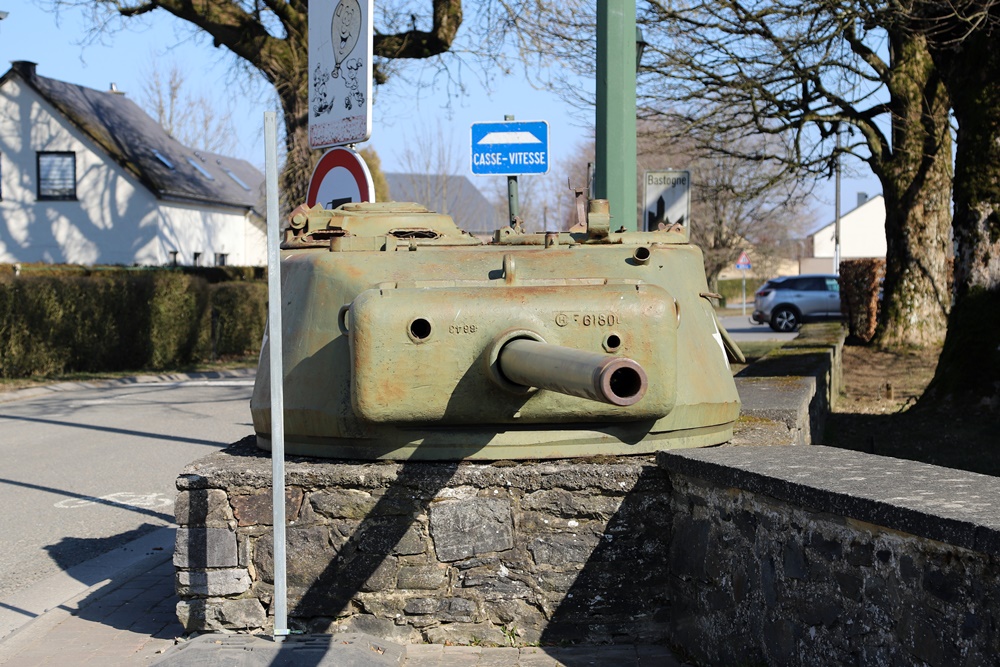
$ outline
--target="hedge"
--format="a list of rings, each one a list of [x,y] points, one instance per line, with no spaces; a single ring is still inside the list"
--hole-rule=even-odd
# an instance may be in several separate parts
[[[743,296],[743,278],[718,280],[718,291],[723,297],[722,305],[727,305],[732,304],[739,305]],[[746,298],[749,303],[753,303],[755,290],[759,287],[762,281],[756,277],[748,276],[746,283]]]
[[[841,260],[840,267],[841,310],[848,326],[849,338],[866,343],[870,341],[875,333],[880,300],[881,284],[885,274],[885,260],[880,258],[866,259]]]
[[[253,353],[259,348],[266,316],[266,284],[259,282],[235,282],[212,285],[204,278],[177,271],[82,271],[56,270],[49,272],[22,271],[17,277],[0,271],[0,377],[12,378],[73,372],[95,372],[176,368],[217,357]]]
[[[234,281],[267,281],[267,267],[245,266],[169,266],[163,267],[141,266],[100,265],[51,264],[39,262],[37,263],[0,264],[0,278],[15,275],[31,276],[38,275],[70,275],[86,277],[95,275],[173,272],[204,278],[209,284]]]

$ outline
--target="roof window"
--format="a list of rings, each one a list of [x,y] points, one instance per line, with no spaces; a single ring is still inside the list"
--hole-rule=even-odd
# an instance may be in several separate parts
[[[224,172],[243,189],[249,192],[251,188],[231,170],[227,168],[223,167]]]
[[[153,153],[156,158],[168,168],[172,170],[175,169],[173,163],[157,150],[153,149]]]
[[[187,160],[192,166],[206,178],[213,181],[215,180],[213,176],[202,166],[196,161],[190,157],[188,157]]]

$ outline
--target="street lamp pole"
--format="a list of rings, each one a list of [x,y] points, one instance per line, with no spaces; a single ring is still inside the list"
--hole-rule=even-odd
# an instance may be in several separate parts
[[[629,231],[637,230],[636,125],[636,0],[598,0],[597,5],[596,157],[595,198],[608,199],[613,229],[623,227]]]
[[[841,146],[841,139],[840,128],[838,124],[836,131],[836,151],[835,174],[835,219],[834,242],[834,264],[833,271],[836,275],[840,275],[841,243],[841,158],[840,152]]]

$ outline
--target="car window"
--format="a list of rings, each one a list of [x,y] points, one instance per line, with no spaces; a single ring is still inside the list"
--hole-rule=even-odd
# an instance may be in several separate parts
[[[825,278],[826,285],[826,289],[829,291],[840,292],[839,280],[836,278]]]
[[[788,290],[799,290],[803,289],[803,279],[797,278],[790,278],[779,283],[777,287],[781,289]]]
[[[797,289],[809,291],[827,291],[827,286],[824,279],[821,277],[800,278],[800,285]]]

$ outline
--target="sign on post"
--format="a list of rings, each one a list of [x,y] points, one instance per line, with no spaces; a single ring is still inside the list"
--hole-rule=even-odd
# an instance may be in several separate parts
[[[736,269],[741,270],[748,270],[752,268],[752,265],[746,251],[742,251],[737,261],[736,265]]]
[[[341,0],[309,3],[309,143],[313,149],[365,141],[371,134],[371,109],[373,46],[373,31],[372,26],[373,0]]]
[[[746,251],[742,251],[736,263],[736,269],[741,270],[742,274],[742,307],[743,315],[746,316],[746,271],[752,268],[752,265]]]
[[[643,184],[644,202],[643,227],[646,231],[655,231],[668,228],[674,225],[680,225],[687,234],[690,223],[690,196],[691,176],[688,170],[645,171]]]
[[[472,174],[477,175],[509,175],[544,174],[548,172],[549,164],[548,124],[544,121],[504,121],[500,122],[474,123],[471,128],[471,156]]]
[[[332,210],[345,203],[358,202],[375,202],[374,187],[370,171],[362,157],[351,149],[339,147],[331,149],[325,153],[317,164],[310,179],[307,195],[306,204],[311,207],[320,204],[325,210]]]

